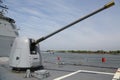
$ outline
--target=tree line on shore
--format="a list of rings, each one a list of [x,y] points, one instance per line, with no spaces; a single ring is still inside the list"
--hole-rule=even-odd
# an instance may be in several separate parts
[[[120,50],[116,50],[112,51],[113,50],[109,51],[99,50],[94,51],[86,50],[47,50],[47,52],[52,52],[65,53],[94,53],[107,54],[120,54]]]

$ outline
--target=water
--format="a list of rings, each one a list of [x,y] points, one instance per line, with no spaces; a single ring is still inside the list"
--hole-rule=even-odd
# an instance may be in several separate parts
[[[84,54],[70,53],[56,53],[52,54],[45,52],[47,53],[42,53],[43,61],[44,62],[57,63],[58,62],[57,58],[58,56],[62,59],[60,60],[66,64],[83,65],[94,66],[103,67],[116,68],[120,67],[120,55],[116,55],[104,54],[86,54],[82,53]],[[102,62],[102,58],[104,58],[107,60],[104,62]]]

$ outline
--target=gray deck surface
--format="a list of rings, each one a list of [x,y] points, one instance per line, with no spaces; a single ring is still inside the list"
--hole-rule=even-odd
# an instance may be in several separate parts
[[[120,63],[120,56],[110,55],[84,55],[86,56],[82,55],[78,56],[78,54],[57,54],[59,53],[54,54],[44,53],[46,54],[42,54],[43,58],[43,64],[45,68],[46,71],[47,69],[50,73],[50,76],[46,78],[41,79],[33,78],[35,77],[29,78],[24,78],[25,74],[25,72],[15,72],[11,71],[11,69],[8,64],[8,61],[1,61],[0,59],[0,80],[112,80],[112,79],[114,75],[117,70],[118,67],[119,69]],[[62,58],[61,61],[64,64],[62,65],[58,65],[57,62],[56,57],[59,56]],[[100,58],[103,57],[103,56],[107,58],[107,62],[103,63],[101,62]]]
[[[42,79],[45,80],[112,80],[113,76],[116,71],[116,69],[106,68],[92,67],[86,66],[82,66],[66,65],[61,65],[49,63],[44,63],[45,69],[46,71],[47,69],[50,73],[50,76],[47,78]],[[35,78],[24,78],[25,74],[24,72],[12,72],[10,68],[9,68],[7,63],[5,64],[1,63],[3,64],[0,64],[0,80],[38,80]],[[79,70],[84,70],[83,72],[79,72],[70,76],[60,79],[57,78],[59,78],[75,72]],[[104,72],[102,73],[95,73],[97,72]],[[109,73],[107,74],[102,74],[104,73]],[[88,72],[91,71],[93,72]],[[85,71],[87,72],[84,72]]]

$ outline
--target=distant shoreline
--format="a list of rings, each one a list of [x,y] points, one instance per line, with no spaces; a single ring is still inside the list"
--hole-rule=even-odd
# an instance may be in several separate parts
[[[72,53],[85,54],[110,54],[115,55],[120,54],[120,50],[110,51],[99,50],[95,51],[81,50],[48,50],[45,52],[50,52],[63,53]]]

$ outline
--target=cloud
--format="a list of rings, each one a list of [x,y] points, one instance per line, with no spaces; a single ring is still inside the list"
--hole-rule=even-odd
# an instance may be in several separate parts
[[[83,16],[89,13],[95,9],[99,8],[99,6],[100,6],[110,0],[103,1],[99,0],[93,1],[86,1],[61,0],[57,0],[53,1],[45,0],[8,0],[7,2],[11,8],[9,12],[10,15],[9,16],[13,17],[16,21],[17,22],[16,24],[21,27],[20,34],[21,36],[26,35],[24,36],[31,37],[37,39],[42,36],[45,36],[50,33],[64,26],[77,19],[81,16]],[[85,20],[58,34],[48,39],[41,43],[42,49],[86,49],[90,50],[103,49],[108,50],[113,49],[118,49],[120,48],[119,44],[120,38],[119,34],[120,34],[119,30],[120,30],[119,24],[120,26],[119,19],[120,19],[119,12],[120,14],[119,8],[120,7],[116,6],[112,8],[104,11]]]

